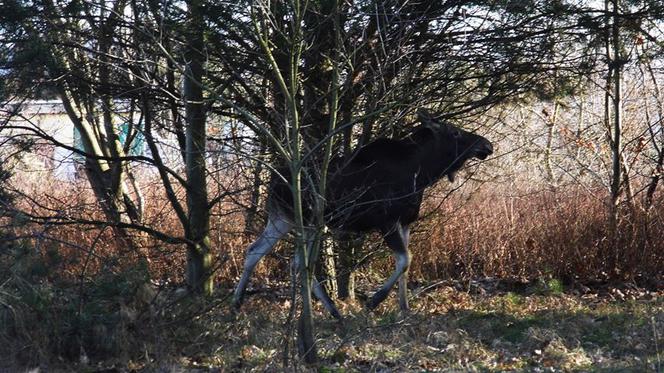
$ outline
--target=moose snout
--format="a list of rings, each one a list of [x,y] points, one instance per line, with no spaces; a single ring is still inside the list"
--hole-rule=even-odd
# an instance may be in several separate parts
[[[493,153],[493,146],[488,140],[484,139],[480,143],[476,148],[476,155],[479,159],[483,160]]]

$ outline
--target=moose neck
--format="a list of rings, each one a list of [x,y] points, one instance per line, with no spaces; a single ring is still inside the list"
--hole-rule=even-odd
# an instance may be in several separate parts
[[[423,189],[432,185],[441,178],[458,169],[455,159],[449,149],[444,149],[444,145],[436,136],[428,138],[420,143],[418,147],[418,152],[417,161],[419,165],[417,180],[418,187]]]

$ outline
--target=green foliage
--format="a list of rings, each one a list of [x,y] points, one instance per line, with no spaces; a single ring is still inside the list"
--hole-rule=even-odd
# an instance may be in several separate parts
[[[534,287],[533,291],[535,294],[546,295],[561,295],[564,291],[564,287],[562,281],[558,279],[554,278],[547,279],[538,279]]]
[[[3,68],[3,78],[0,87],[0,97],[8,98],[12,96],[37,98],[52,96],[52,86],[49,75],[48,70],[54,66],[49,47],[49,40],[36,32],[35,13],[40,13],[38,9],[32,4],[19,1],[3,2],[3,10],[0,16],[0,29],[5,37],[0,39],[0,64]]]
[[[146,283],[149,279],[149,275],[145,261],[139,261],[133,266],[116,273],[111,272],[103,274],[92,283],[90,287],[91,294],[94,298],[103,299],[111,299],[116,298],[125,299],[129,298],[135,294],[139,285]]]
[[[556,294],[558,295],[563,293],[564,291],[564,287],[562,281],[554,278],[555,279],[551,279],[547,282],[547,286],[551,294]]]
[[[145,285],[147,277],[146,267],[142,265],[108,271],[92,281],[70,282],[58,277],[57,264],[62,258],[56,247],[45,248],[44,255],[39,255],[28,241],[13,241],[11,245],[3,245],[0,254],[0,268],[2,288],[0,303],[6,306],[0,310],[0,350],[0,354],[8,357],[18,363],[35,363],[35,357],[40,355],[57,356],[73,361],[79,360],[83,354],[97,358],[132,354],[134,346],[128,338],[137,316],[147,304],[136,302],[140,288]],[[26,349],[16,349],[17,345],[30,346]]]
[[[0,159],[0,218],[8,215],[10,211],[13,198],[11,193],[7,189],[7,184],[12,174],[6,167],[7,163],[5,159]]]
[[[20,26],[31,14],[29,8],[25,2],[13,0],[9,0],[2,3],[3,10],[0,14],[0,25],[2,25],[4,29],[11,30],[15,28]]]
[[[469,312],[459,320],[459,325],[465,329],[471,329],[482,335],[486,341],[492,341],[497,338],[502,338],[513,343],[520,343],[524,341],[526,337],[526,332],[529,328],[544,325],[546,321],[536,315],[532,315],[525,317],[516,317],[512,316],[515,311],[509,311],[505,313],[499,312],[488,312],[478,311],[476,312]]]
[[[510,305],[514,306],[518,306],[523,304],[525,300],[524,297],[516,293],[512,292],[508,292],[504,297],[505,301]]]

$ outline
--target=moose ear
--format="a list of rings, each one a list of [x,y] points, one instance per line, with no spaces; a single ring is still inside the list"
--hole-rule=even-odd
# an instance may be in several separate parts
[[[417,110],[418,121],[419,120],[422,124],[423,125],[429,127],[434,126],[436,122],[434,116],[427,110],[423,108],[421,108]]]
[[[413,138],[417,143],[429,141],[433,139],[437,139],[441,130],[441,127],[432,114],[426,109],[421,108],[417,110],[417,115],[418,119],[422,124],[414,128]]]

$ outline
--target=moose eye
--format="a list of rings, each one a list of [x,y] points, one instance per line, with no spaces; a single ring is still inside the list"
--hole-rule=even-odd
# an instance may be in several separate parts
[[[460,138],[461,136],[461,132],[457,129],[453,129],[452,134],[453,137],[456,138]]]

